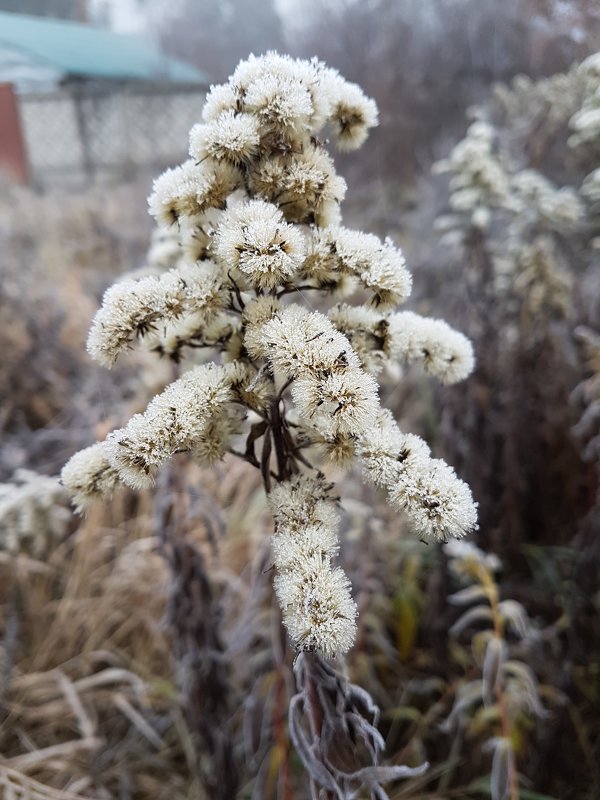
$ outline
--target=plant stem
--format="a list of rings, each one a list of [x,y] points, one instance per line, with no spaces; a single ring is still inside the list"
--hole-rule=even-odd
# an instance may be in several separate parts
[[[494,636],[500,640],[504,639],[504,622],[498,608],[498,588],[491,574],[485,569],[482,582],[486,590],[492,614],[494,629]],[[495,691],[499,714],[502,737],[511,741],[511,727],[507,712],[505,698],[501,682],[497,680]],[[509,763],[510,800],[519,800],[519,793],[518,778],[514,756]]]

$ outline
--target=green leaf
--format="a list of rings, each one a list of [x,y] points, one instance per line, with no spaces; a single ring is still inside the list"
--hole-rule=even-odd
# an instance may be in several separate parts
[[[465,788],[469,793],[473,793],[485,795],[490,795],[490,779],[488,777],[477,779],[469,784]]]
[[[409,592],[403,592],[396,595],[393,604],[394,625],[396,644],[399,654],[401,660],[404,661],[408,659],[412,652],[416,637],[418,625],[418,611],[415,603]]]

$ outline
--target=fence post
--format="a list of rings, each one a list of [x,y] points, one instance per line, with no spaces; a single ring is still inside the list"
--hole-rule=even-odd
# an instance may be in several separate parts
[[[94,175],[94,165],[88,121],[83,106],[85,97],[83,92],[77,86],[72,89],[71,95],[73,99],[78,133],[81,143],[84,175],[88,178],[92,179]]]

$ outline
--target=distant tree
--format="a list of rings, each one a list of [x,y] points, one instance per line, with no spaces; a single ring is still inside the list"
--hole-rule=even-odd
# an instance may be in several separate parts
[[[212,80],[218,82],[227,78],[236,63],[250,53],[261,54],[270,49],[280,50],[285,47],[282,22],[272,0],[263,0],[257,3],[239,0],[185,0],[176,5],[175,11],[169,11],[163,0],[148,3],[162,44],[165,50],[194,64],[204,71]]]
[[[361,0],[290,0],[287,48],[304,57],[315,54],[363,86],[378,102],[382,120],[386,122],[373,136],[377,145],[368,156],[373,160],[363,166],[371,175],[406,180],[416,171],[427,170],[431,162],[463,130],[465,108],[482,99],[493,82],[508,81],[519,72],[538,78],[564,69],[600,48],[600,17],[597,0],[574,0],[569,4],[548,0],[515,0],[507,4],[491,0]]]

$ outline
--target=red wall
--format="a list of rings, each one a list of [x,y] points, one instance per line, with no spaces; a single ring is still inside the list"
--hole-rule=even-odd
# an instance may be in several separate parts
[[[28,183],[28,169],[26,153],[22,132],[17,101],[11,83],[0,83],[0,170],[8,173],[12,178],[21,183]]]

